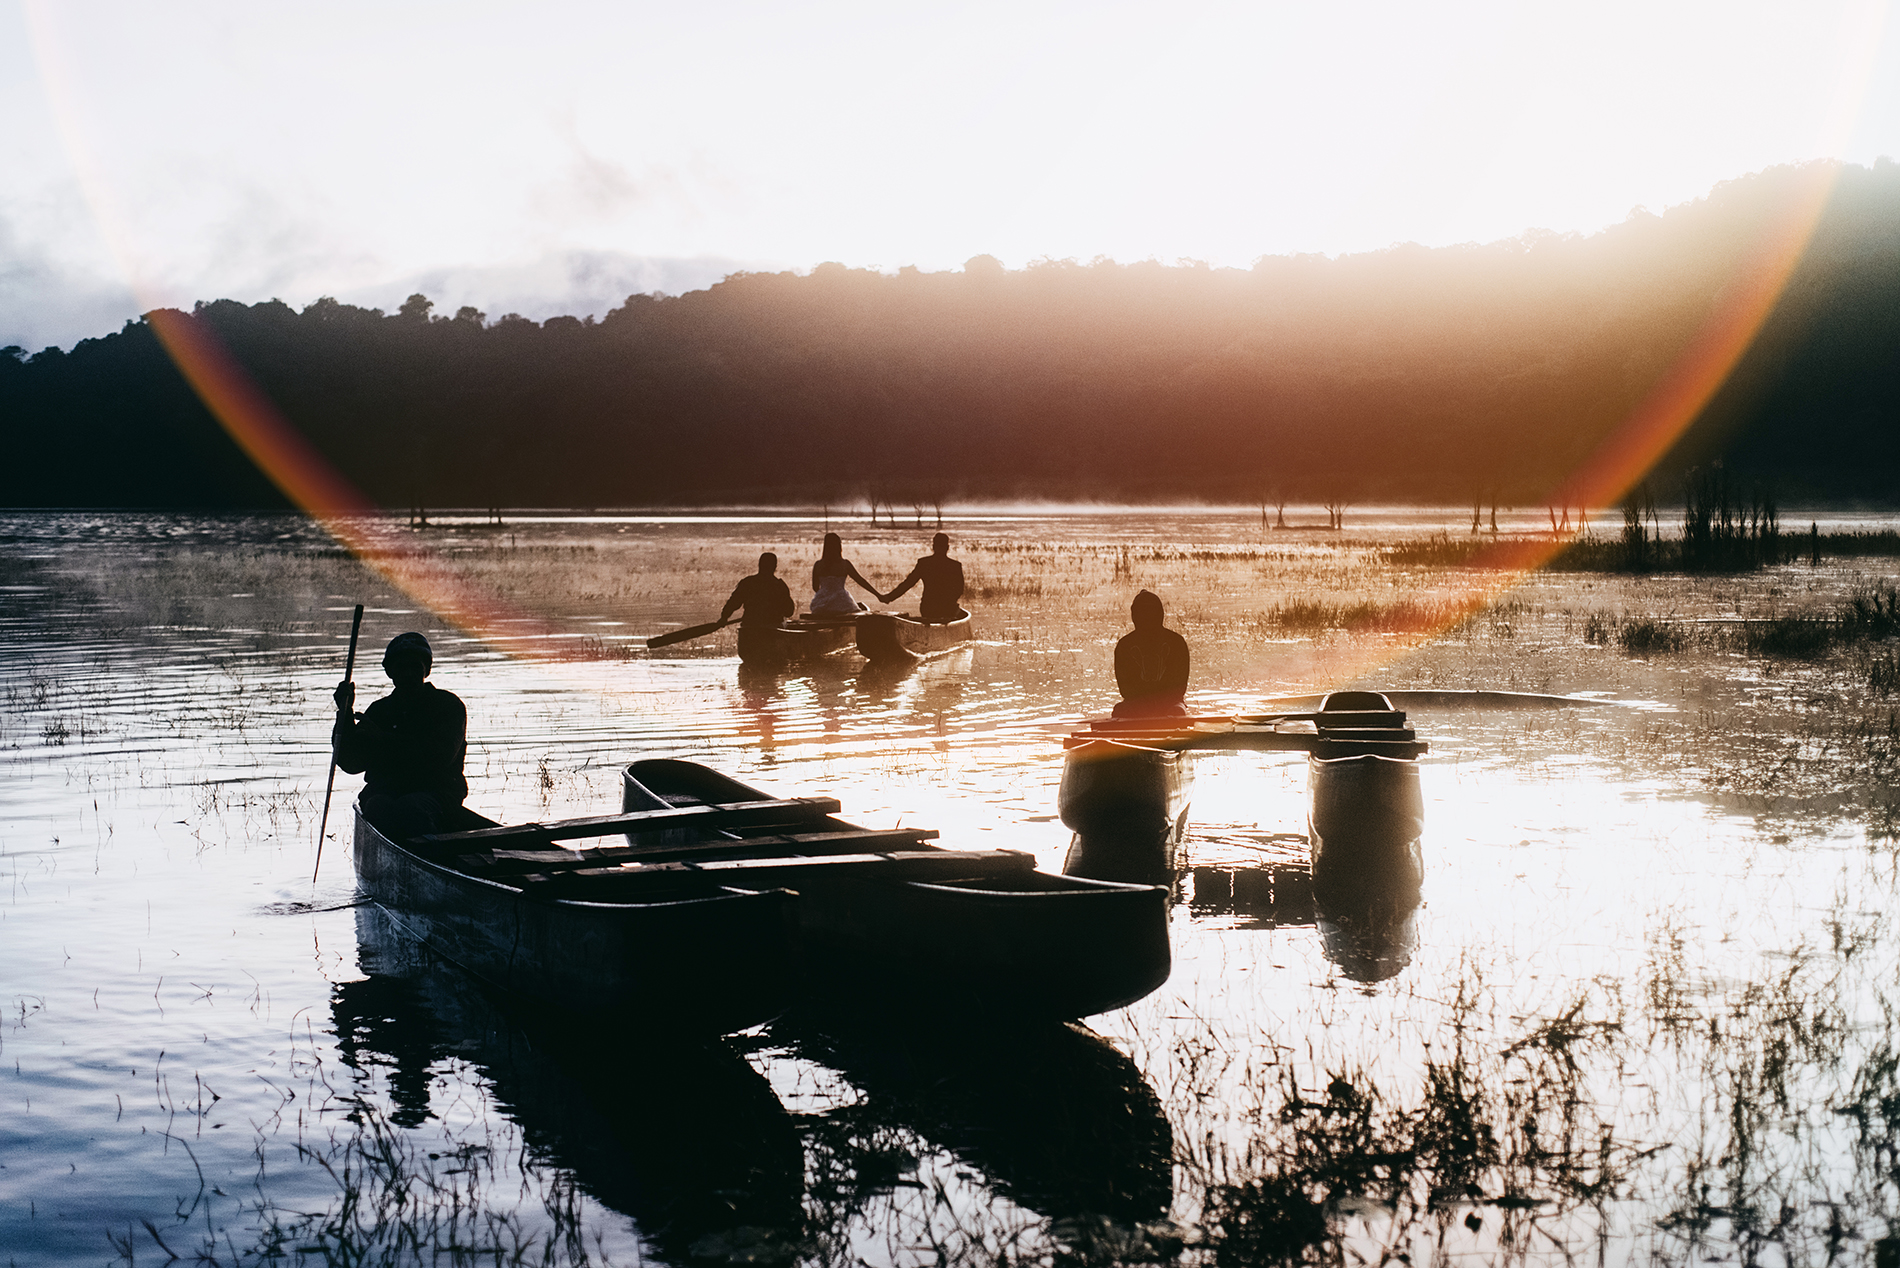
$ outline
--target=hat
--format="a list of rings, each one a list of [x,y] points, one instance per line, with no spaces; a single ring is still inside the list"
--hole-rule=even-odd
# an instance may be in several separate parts
[[[432,651],[426,638],[418,632],[405,632],[394,637],[387,646],[383,659],[385,665],[394,662],[420,660],[425,667],[432,665]]]

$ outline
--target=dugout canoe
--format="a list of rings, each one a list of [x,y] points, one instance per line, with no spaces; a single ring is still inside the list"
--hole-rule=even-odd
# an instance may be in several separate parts
[[[723,1034],[767,1021],[788,1005],[796,983],[795,894],[781,887],[722,883],[723,877],[659,875],[640,886],[577,883],[557,892],[474,862],[460,832],[500,829],[494,821],[466,810],[448,833],[407,841],[391,840],[357,806],[354,857],[359,890],[384,910],[402,933],[475,976],[526,1001],[572,1015],[643,1019],[661,1028]]]
[[[955,648],[969,641],[972,635],[972,620],[967,613],[957,621],[933,623],[902,613],[880,612],[862,614],[856,619],[855,635],[857,650],[875,665],[908,664]]]
[[[1417,901],[1423,882],[1422,852],[1423,804],[1417,759],[1388,756],[1359,741],[1370,733],[1355,729],[1351,738],[1327,739],[1308,755],[1309,797],[1309,839],[1315,894],[1322,904],[1356,906],[1382,902],[1402,904]],[[1385,696],[1369,692],[1338,692],[1327,697],[1320,712],[1390,708]]]
[[[976,1015],[1069,1020],[1121,1007],[1145,996],[1165,982],[1171,969],[1165,888],[1048,874],[1035,870],[1033,855],[1010,850],[954,851],[930,844],[934,831],[876,834],[829,815],[797,839],[756,826],[672,830],[651,844],[751,855],[754,867],[775,859],[796,870],[797,916],[809,997],[818,1007],[898,1012],[967,1010]],[[623,808],[628,811],[767,801],[770,795],[697,763],[672,760],[635,761],[623,771]],[[886,867],[865,862],[868,835],[909,838],[882,846]]]
[[[738,648],[741,662],[750,666],[777,666],[815,661],[851,647],[855,641],[858,616],[850,615],[832,617],[800,615],[767,630],[749,631],[741,627]]]
[[[1185,821],[1193,789],[1192,754],[1178,750],[1152,749],[1137,744],[1104,742],[1067,748],[1057,798],[1058,814],[1063,824],[1081,836],[1135,836],[1160,840],[1178,833]]]
[[[1171,881],[1178,847],[1184,833],[1193,786],[1192,753],[1105,741],[1067,748],[1057,799],[1058,816],[1074,835],[1062,868],[1065,875],[1166,885]]]

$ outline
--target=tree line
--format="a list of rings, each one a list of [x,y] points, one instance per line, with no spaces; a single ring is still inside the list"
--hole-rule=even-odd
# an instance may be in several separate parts
[[[741,273],[681,297],[634,295],[600,320],[438,313],[418,294],[392,314],[321,299],[299,311],[281,303],[201,302],[194,311],[288,419],[374,502],[400,506],[628,506],[734,500],[913,504],[996,497],[1541,504],[1652,388],[1749,268],[1813,171],[1780,167],[1720,185],[1706,198],[1585,236],[1537,232],[1495,244],[1263,259],[1250,269],[1043,260],[1014,272],[983,256],[958,271],[880,273],[824,263],[807,274]],[[1772,481],[1782,501],[1894,498],[1900,432],[1900,167],[1884,159],[1872,168],[1844,165],[1806,254],[1742,364],[1652,479],[1659,489],[1719,457],[1737,477]],[[0,500],[11,506],[273,506],[282,498],[208,415],[143,319],[70,349],[0,354],[0,410],[10,442]]]

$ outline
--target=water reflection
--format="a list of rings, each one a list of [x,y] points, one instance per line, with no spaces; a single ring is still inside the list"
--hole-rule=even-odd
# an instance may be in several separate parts
[[[1029,552],[1019,525],[980,552],[1000,640],[892,680],[841,665],[735,680],[730,654],[618,655],[622,643],[666,620],[703,619],[703,589],[681,564],[669,588],[629,587],[708,543],[757,556],[749,528],[522,523],[519,552],[435,532],[450,565],[545,601],[572,638],[481,646],[445,629],[297,521],[11,516],[0,592],[5,1054],[0,1064],[0,1243],[25,1266],[110,1258],[104,1228],[162,1259],[142,1220],[185,1256],[229,1258],[279,1211],[341,1211],[336,1184],[303,1149],[359,1100],[416,1121],[396,1142],[424,1158],[450,1138],[532,1140],[468,1191],[534,1247],[547,1221],[534,1153],[556,1159],[641,1222],[682,1227],[665,1257],[729,1216],[677,1217],[646,1189],[676,1171],[708,1193],[725,1181],[678,1141],[770,1139],[753,1208],[793,1206],[801,1165],[889,1176],[926,1127],[953,1140],[839,1227],[837,1262],[937,1262],[925,1209],[965,1228],[995,1209],[1009,1259],[1056,1258],[1004,1190],[1053,1211],[1139,1191],[1163,1171],[1094,1159],[1086,1132],[1055,1126],[1062,1159],[970,1097],[934,1102],[930,1070],[883,1078],[879,1061],[834,1051],[867,1089],[787,1053],[748,1057],[780,1093],[810,1078],[789,1154],[778,1110],[692,1120],[629,1089],[700,1087],[704,1072],[659,1069],[602,1039],[577,1044],[579,1075],[516,1028],[469,1029],[383,968],[337,992],[358,955],[346,866],[308,883],[327,744],[322,703],[341,666],[351,604],[367,601],[383,637],[413,626],[458,649],[456,691],[470,702],[474,804],[510,822],[601,812],[634,756],[693,757],[788,792],[836,792],[854,819],[1061,858],[1071,834],[1054,824],[1056,730],[1096,706],[1126,587],[1099,543],[1217,546],[1207,560],[1142,559],[1204,595],[1196,672],[1211,710],[1259,709],[1262,690],[1308,690],[1373,639],[1289,636],[1258,621],[1260,585],[1368,603],[1419,580],[1369,564],[1335,586],[1336,544],[1263,545],[1233,525],[1159,517],[1074,518]],[[1885,817],[1896,741],[1862,662],[1740,658],[1708,648],[1640,661],[1587,638],[1593,611],[1723,618],[1833,601],[1876,565],[1843,561],[1734,579],[1531,577],[1499,619],[1455,630],[1393,671],[1416,685],[1511,684],[1656,702],[1647,710],[1491,709],[1490,699],[1435,691],[1423,793],[1431,818],[1431,923],[1397,908],[1383,924],[1307,897],[1304,766],[1231,757],[1202,768],[1186,843],[1149,835],[1144,865],[1184,867],[1169,986],[1128,1010],[1091,1019],[1137,1060],[1173,1122],[1177,1219],[1205,1231],[1200,1263],[1288,1258],[1320,1215],[1316,1260],[1815,1262],[1889,1253],[1894,1224],[1895,862]],[[341,1044],[366,1076],[325,1101],[339,1046],[302,1025],[334,1002]],[[586,1235],[627,1236],[627,1218],[585,1199]],[[744,1071],[681,1106],[757,1095]],[[1397,989],[1337,990],[1347,972],[1374,981],[1406,961]],[[840,1209],[811,1183],[807,1231]],[[534,660],[598,638],[599,658]]]
[[[1370,984],[1390,979],[1409,965],[1418,946],[1417,903],[1376,901],[1353,906],[1317,900],[1312,870],[1304,864],[1268,863],[1258,866],[1196,865],[1183,869],[1182,886],[1190,911],[1198,918],[1224,921],[1230,928],[1264,930],[1307,926],[1317,930],[1323,955],[1351,980]]]
[[[793,1244],[802,1226],[804,1156],[796,1128],[765,1080],[730,1048],[717,1042],[693,1043],[642,1032],[637,1025],[578,1028],[544,1016],[528,1017],[406,940],[377,907],[357,908],[359,961],[368,978],[336,986],[330,1004],[341,1056],[356,1070],[387,1065],[397,1124],[414,1127],[430,1118],[439,1063],[453,1056],[476,1066],[541,1158],[573,1173],[580,1186],[605,1205],[630,1216],[668,1259],[684,1261],[702,1239],[743,1229],[760,1245]]]
[[[1303,864],[1269,863],[1257,867],[1215,866],[1194,866],[1186,872],[1186,891],[1190,910],[1198,917],[1229,917],[1232,927],[1258,929],[1314,925],[1317,919],[1310,870]]]
[[[1350,980],[1372,984],[1395,977],[1410,964],[1418,945],[1417,905],[1396,908],[1375,906],[1359,910],[1326,912],[1317,920],[1323,954]]]
[[[992,1191],[1053,1219],[1092,1213],[1131,1223],[1164,1215],[1171,1197],[1173,1141],[1160,1099],[1134,1063],[1108,1041],[1079,1025],[1049,1024],[996,1028],[941,1021],[931,1025],[869,1025],[798,1015],[773,1025],[773,1036],[798,1055],[842,1072],[865,1096],[848,1114],[830,1116],[834,1148],[862,1158],[893,1128],[903,1128],[943,1148],[983,1175]]]

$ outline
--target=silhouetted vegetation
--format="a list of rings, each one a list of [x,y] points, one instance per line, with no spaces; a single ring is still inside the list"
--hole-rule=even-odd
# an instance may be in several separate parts
[[[602,320],[435,317],[421,295],[392,315],[321,299],[299,312],[280,302],[199,304],[196,312],[300,430],[373,499],[386,506],[615,505],[750,498],[929,507],[957,495],[1176,497],[1325,504],[1333,524],[1353,501],[1416,499],[1519,506],[1562,500],[1562,482],[1653,388],[1740,277],[1761,266],[1764,244],[1796,203],[1804,172],[1782,167],[1721,185],[1706,199],[1586,236],[1533,232],[1513,241],[1432,249],[1407,244],[1356,257],[1266,257],[1249,270],[1045,260],[1013,273],[980,256],[960,272],[883,274],[826,263],[809,274],[741,274],[683,297],[634,295]],[[1809,250],[1743,364],[1654,477],[1660,491],[1721,456],[1735,488],[1749,490],[1769,472],[1782,499],[1891,498],[1900,448],[1900,168],[1884,160],[1872,169],[1846,166]],[[0,355],[0,400],[13,446],[0,500],[13,505],[271,505],[279,497],[217,425],[177,373],[145,320],[70,349]],[[1725,556],[1722,491],[1715,488],[1705,565]]]
[[[1632,656],[1682,652],[1698,645],[1738,651],[1751,656],[1769,656],[1800,660],[1818,658],[1837,648],[1883,644],[1900,636],[1900,590],[1891,587],[1856,590],[1832,612],[1793,613],[1772,618],[1690,621],[1649,615],[1614,618],[1601,613],[1588,613],[1583,624],[1584,641],[1593,645],[1615,645]],[[1877,694],[1889,695],[1900,680],[1892,655],[1870,662],[1868,681]]]

